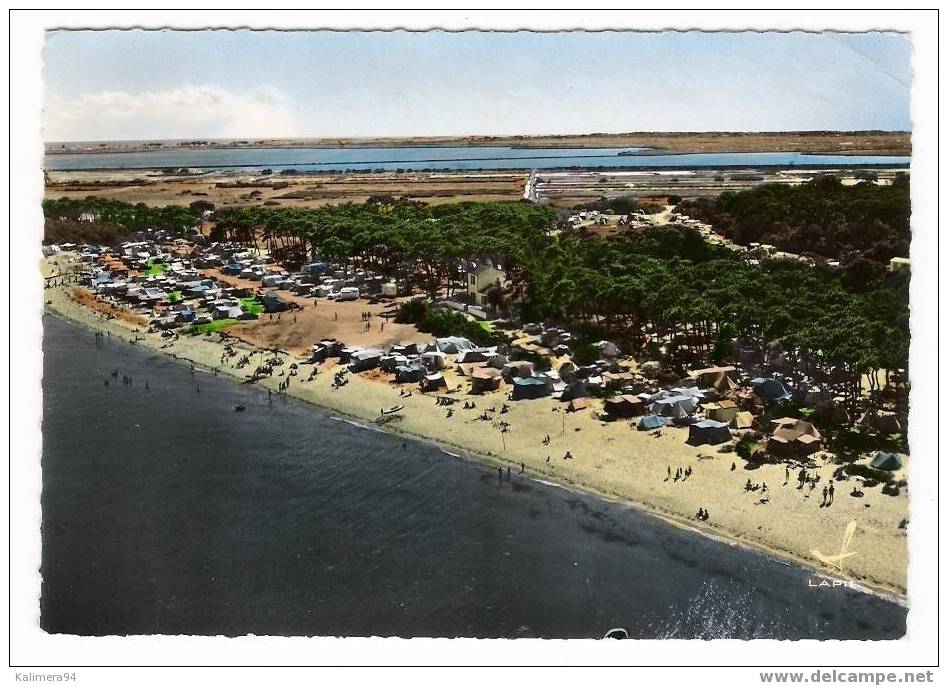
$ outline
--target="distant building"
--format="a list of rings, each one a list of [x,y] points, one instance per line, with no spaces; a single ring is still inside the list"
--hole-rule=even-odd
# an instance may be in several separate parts
[[[484,261],[468,271],[467,280],[467,293],[473,304],[480,306],[488,305],[486,293],[492,288],[496,286],[502,287],[505,279],[504,273],[493,266],[490,261]]]
[[[904,270],[909,272],[910,268],[910,259],[903,257],[894,257],[890,259],[889,266],[889,271],[894,273],[895,272]]]

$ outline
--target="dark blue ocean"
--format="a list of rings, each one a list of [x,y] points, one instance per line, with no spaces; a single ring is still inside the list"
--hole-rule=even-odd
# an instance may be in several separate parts
[[[463,146],[459,147],[296,148],[191,149],[120,153],[95,153],[55,154],[46,156],[45,166],[48,171],[70,171],[104,169],[146,169],[187,167],[197,169],[258,171],[262,169],[313,171],[469,170],[588,168],[700,168],[777,166],[781,167],[856,166],[879,165],[908,167],[911,158],[895,156],[822,155],[787,152],[681,154],[648,154],[647,150],[631,148],[527,148]],[[622,151],[639,151],[633,155],[618,155]]]
[[[87,635],[162,634],[531,637],[599,637],[615,626],[641,638],[897,638],[905,632],[906,610],[894,602],[848,589],[811,588],[812,573],[756,552],[683,531],[626,506],[604,502],[515,474],[499,482],[495,469],[445,454],[434,445],[350,426],[311,406],[283,397],[270,403],[259,389],[198,371],[117,340],[97,343],[91,332],[48,316],[44,320],[42,627],[49,632]]]

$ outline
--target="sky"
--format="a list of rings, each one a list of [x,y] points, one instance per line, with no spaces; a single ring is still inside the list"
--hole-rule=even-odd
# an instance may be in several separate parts
[[[44,140],[53,141],[224,138],[341,137],[614,133],[640,131],[910,130],[911,43],[908,36],[895,34],[570,32],[566,33],[410,32],[148,31],[51,31],[44,49]]]

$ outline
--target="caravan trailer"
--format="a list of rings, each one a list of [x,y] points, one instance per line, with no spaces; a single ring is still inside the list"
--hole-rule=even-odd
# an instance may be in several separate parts
[[[336,299],[339,301],[359,300],[360,294],[359,289],[354,287],[343,287],[337,292]]]

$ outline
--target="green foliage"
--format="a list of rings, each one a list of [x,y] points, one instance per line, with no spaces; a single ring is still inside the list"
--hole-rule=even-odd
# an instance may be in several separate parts
[[[495,345],[498,340],[495,334],[481,325],[478,321],[471,319],[459,312],[429,306],[423,301],[416,299],[402,304],[396,316],[396,322],[413,324],[421,331],[430,333],[436,337],[459,336],[466,338],[480,346],[486,346]]]
[[[165,273],[170,266],[170,264],[154,260],[151,260],[146,263],[146,269],[142,272],[145,277],[154,276],[159,276]]]
[[[135,205],[96,196],[90,196],[84,199],[61,198],[57,199],[48,198],[43,200],[42,206],[44,215],[48,220],[55,220],[68,224],[78,224],[75,230],[80,233],[85,225],[93,226],[99,224],[121,226],[127,233],[161,228],[181,235],[198,224],[200,212],[187,207],[177,206],[151,207],[141,203]],[[88,222],[78,221],[84,215],[92,215],[94,221]],[[46,242],[57,242],[46,237]]]
[[[751,460],[753,457],[757,446],[757,442],[749,436],[745,435],[735,444],[735,453],[744,460]]]
[[[582,203],[574,207],[575,210],[592,210],[612,214],[629,214],[638,210],[640,206],[637,196],[633,195],[626,195],[613,198],[604,198],[598,201],[592,202]]]
[[[230,318],[223,318],[204,324],[192,324],[188,329],[188,333],[192,335],[198,335],[217,332],[240,322],[238,320]]]
[[[516,359],[527,361],[532,363],[535,371],[540,372],[544,372],[550,370],[551,366],[549,360],[545,357],[533,351],[518,351],[516,354]]]
[[[422,320],[429,309],[427,304],[421,298],[416,298],[405,302],[400,306],[396,314],[395,320],[397,323],[416,324]]]
[[[876,482],[871,485],[879,483],[887,483],[893,480],[893,476],[888,472],[870,467],[872,466],[860,464],[846,464],[843,471],[850,476],[858,476],[866,479],[866,486],[870,486],[871,482]]]
[[[702,198],[682,203],[682,211],[715,226],[716,230],[739,244],[755,242],[775,245],[779,249],[795,253],[811,253],[848,262],[858,257],[885,265],[893,256],[907,256],[911,238],[908,176],[887,187],[863,182],[845,187],[835,177],[822,175],[802,185],[764,184],[742,192],[724,192],[716,198]]]
[[[711,353],[711,360],[714,364],[718,364],[732,357],[733,353],[734,326],[729,323],[723,323],[719,329],[715,343]]]
[[[600,352],[592,343],[579,343],[572,349],[571,359],[573,363],[579,366],[585,366],[591,364],[600,358]]]
[[[253,297],[241,298],[239,301],[241,307],[245,312],[259,316],[264,313],[264,306],[254,295]]]
[[[549,207],[520,202],[468,202],[431,205],[381,197],[370,203],[308,208],[235,207],[216,210],[215,240],[229,239],[254,244],[261,240],[272,248],[334,260],[348,260],[381,273],[393,275],[410,264],[412,285],[423,289],[432,301],[447,290],[465,288],[462,277],[471,260],[490,259],[505,271],[509,282],[502,297],[519,302],[523,320],[567,322],[585,341],[612,338],[636,348],[665,349],[671,374],[703,358],[725,361],[731,355],[730,340],[778,341],[788,350],[806,353],[811,365],[826,373],[844,371],[850,387],[858,389],[859,376],[874,369],[906,369],[909,346],[908,273],[886,274],[856,266],[845,277],[826,269],[784,260],[757,267],[743,263],[731,250],[707,243],[695,230],[673,225],[657,227],[619,239],[584,238],[551,232],[557,213]],[[801,187],[764,187],[697,204],[722,217],[734,232],[757,220],[769,232],[778,224],[799,228],[816,247],[845,222],[849,227],[835,247],[858,245],[862,239],[853,232],[857,222],[871,235],[877,220],[900,237],[908,217],[908,183],[898,178],[892,186],[844,187],[832,179],[821,178]],[[76,226],[188,228],[197,220],[189,208],[153,208],[94,198],[83,200],[46,200],[43,207],[49,222],[70,222]],[[498,337],[462,314],[434,309],[419,301],[403,305],[398,317],[436,335],[460,335],[486,345]],[[95,212],[98,219],[90,224],[76,222],[81,212]],[[595,360],[591,350],[578,349],[578,362]]]
[[[168,298],[169,302],[174,303],[178,302],[182,300],[182,292],[179,290],[175,290],[168,293]]]

